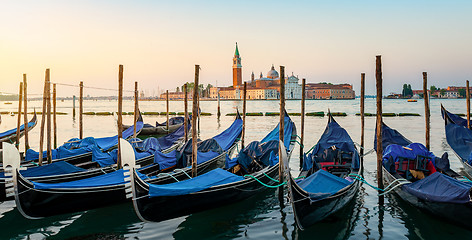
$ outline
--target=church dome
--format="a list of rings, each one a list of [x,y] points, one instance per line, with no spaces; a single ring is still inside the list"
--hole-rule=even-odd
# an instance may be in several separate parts
[[[292,77],[291,75],[288,79],[289,82],[297,82],[300,80],[295,76],[294,76],[292,72]]]
[[[271,69],[267,74],[267,78],[269,78],[274,79],[279,78],[279,74],[275,69],[273,65],[272,65]]]

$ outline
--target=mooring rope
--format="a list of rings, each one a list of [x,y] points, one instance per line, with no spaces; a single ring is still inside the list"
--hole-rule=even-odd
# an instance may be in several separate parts
[[[269,185],[264,183],[258,179],[254,176],[250,175],[244,175],[244,177],[248,177],[252,178],[262,185],[269,188],[277,188],[286,184],[287,184],[287,182],[283,182],[277,185]],[[268,177],[271,179],[273,178]],[[279,182],[278,180],[277,182]]]

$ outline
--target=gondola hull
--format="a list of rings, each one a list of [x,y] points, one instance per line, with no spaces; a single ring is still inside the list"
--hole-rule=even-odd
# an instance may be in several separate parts
[[[250,177],[242,181],[214,187],[195,193],[178,196],[166,196],[149,198],[148,195],[149,190],[148,185],[136,176],[134,176],[135,182],[135,187],[136,199],[134,202],[138,215],[143,221],[162,221],[191,214],[226,205],[246,199],[267,188]],[[278,164],[266,169],[265,173],[272,178],[278,177]],[[261,173],[255,177],[265,184],[273,186],[275,182],[271,180],[266,176]]]
[[[17,181],[17,189],[18,193],[15,199],[20,212],[27,218],[38,218],[51,216],[61,214],[71,213],[98,208],[126,202],[125,184],[121,184],[107,187],[97,187],[77,189],[54,189],[42,190],[34,189],[33,183],[18,174]],[[176,180],[185,180],[190,172],[188,168],[183,171],[176,173],[171,176],[167,175],[151,180],[156,184],[172,182]],[[216,157],[196,166],[203,172],[218,164],[222,164],[226,156],[226,152]],[[230,148],[231,152],[237,144],[237,142]]]
[[[360,186],[360,182],[356,181],[344,189],[334,195],[318,201],[314,201],[310,200],[309,194],[297,185],[291,177],[290,182],[289,189],[292,200],[292,205],[298,226],[302,229],[321,221],[346,206],[355,196]]]
[[[148,127],[143,127],[141,131],[138,135],[139,136],[156,136],[165,135],[173,132],[183,125],[181,122],[180,124],[178,124],[170,125],[168,131],[166,126]],[[129,125],[123,125],[123,129],[126,129],[130,127]]]
[[[400,198],[413,206],[425,212],[433,215],[439,218],[444,220],[467,228],[472,230],[472,222],[470,221],[472,214],[472,202],[464,203],[447,203],[435,202],[421,199],[403,190],[403,186],[399,186],[393,190]],[[383,167],[384,184],[388,185],[397,179]]]

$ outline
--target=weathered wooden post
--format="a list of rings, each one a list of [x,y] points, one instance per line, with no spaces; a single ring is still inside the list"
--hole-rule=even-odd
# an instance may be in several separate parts
[[[219,119],[221,115],[220,106],[220,91],[218,86],[217,88],[217,106],[218,104],[217,109],[217,116]]]
[[[285,110],[285,70],[284,66],[280,66],[280,113],[279,134],[279,139],[283,144],[284,142],[284,132]],[[284,181],[283,165],[282,152],[282,145],[281,147],[279,143],[279,155],[278,153],[279,159],[279,184],[283,183]],[[278,193],[280,203],[283,204],[283,185],[281,185],[278,189],[279,193],[279,195]]]
[[[301,128],[300,147],[300,160],[299,167],[301,170],[303,166],[304,154],[304,136],[305,112],[305,96],[306,80],[304,77],[302,80],[302,90],[301,109]]]
[[[136,138],[137,136],[136,126],[138,118],[138,83],[139,82],[135,81],[134,102],[134,117],[133,134],[133,138]]]
[[[467,109],[467,126],[469,130],[470,128],[470,95],[469,80],[466,80],[466,93]]]
[[[361,124],[361,147],[360,151],[361,159],[360,157],[361,162],[361,166],[363,166],[363,162],[364,148],[364,139],[365,119],[365,94],[365,73],[361,73],[361,87],[360,104]]]
[[[83,81],[81,81],[79,87],[80,87],[79,100],[79,138],[82,139],[83,137]]]
[[[47,111],[47,159],[48,164],[52,162],[52,140],[51,136],[52,131],[51,126],[51,88],[50,75],[48,70],[47,75],[47,93],[46,97]]]
[[[185,138],[185,142],[187,142],[188,138],[188,106],[187,101],[188,103],[187,83],[184,84],[184,90],[183,88],[184,94],[184,120],[185,118],[184,125],[185,129],[184,134]],[[192,127],[193,129],[193,126]]]
[[[24,120],[25,128],[29,127],[28,126],[27,107],[27,79],[26,74],[23,74],[23,92],[24,98],[23,96],[24,104]],[[29,144],[28,131],[26,130],[24,135],[25,143],[25,153],[29,148]]]
[[[43,93],[43,101],[42,106],[41,121],[40,136],[40,140],[39,155],[38,164],[41,165],[43,164],[43,150],[44,132],[44,128],[46,119],[46,100],[47,88],[49,72],[49,69],[46,69],[45,79]]]
[[[120,140],[122,137],[122,106],[123,98],[122,100],[123,90],[123,65],[119,65],[119,71],[118,94],[118,143],[117,162],[117,168],[121,168],[122,163],[121,154],[121,147]]]
[[[77,96],[73,95],[73,118],[75,118],[76,112],[76,104],[75,106],[76,97]]]
[[[247,82],[244,82],[243,93],[243,114],[242,118],[243,122],[242,130],[241,141],[241,149],[245,148],[244,147],[245,132],[246,120],[245,122],[246,116],[246,106]]]
[[[166,119],[167,117],[166,125],[166,129],[168,133],[169,131],[169,92],[170,91],[166,90]]]
[[[56,113],[57,108],[56,97],[57,99],[56,85],[54,82],[53,87],[53,119],[54,143],[54,149],[58,148],[57,147],[57,118],[56,120],[57,111]]]
[[[423,96],[425,108],[425,123],[426,131],[425,135],[426,141],[426,147],[429,151],[430,149],[430,111],[429,100],[429,96],[427,88],[427,72],[423,72]]]
[[[17,121],[16,138],[16,146],[18,150],[21,147],[19,146],[20,140],[20,135],[21,117],[22,104],[23,86],[23,82],[20,82],[19,91],[18,111]],[[29,130],[27,129],[28,125],[26,123],[25,125],[25,131]],[[25,114],[26,116],[26,113]]]
[[[384,188],[383,184],[382,169],[382,159],[383,155],[382,142],[382,76],[381,59],[380,55],[376,57],[376,86],[377,92],[376,102],[377,104],[376,123],[377,153],[377,176],[378,188],[382,189]]]
[[[195,78],[193,92],[193,99],[192,120],[192,177],[196,177],[197,175],[197,142],[198,138],[197,134],[197,130],[194,126],[196,125],[198,112],[198,100],[199,96],[198,92],[199,76],[199,65],[195,65]]]

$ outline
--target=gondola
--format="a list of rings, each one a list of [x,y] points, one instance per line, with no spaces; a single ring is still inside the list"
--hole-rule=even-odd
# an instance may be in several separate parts
[[[54,183],[42,183],[30,181],[21,174],[17,169],[13,169],[13,182],[15,191],[15,200],[17,208],[23,216],[32,219],[82,211],[124,202],[126,201],[126,192],[130,190],[126,181],[123,180],[123,175],[127,170],[121,169],[98,176],[74,181]],[[223,161],[236,145],[240,136],[242,127],[242,121],[239,116],[231,126],[222,133],[211,140],[216,141],[221,141],[221,145],[227,150],[216,154],[212,151],[204,152],[198,152],[208,159],[203,159],[198,167],[204,169],[210,164],[220,161]],[[168,158],[162,159],[160,158],[165,155],[155,154],[153,164],[142,167],[139,171],[144,176],[149,168],[155,168],[155,166],[166,165],[166,168],[162,167],[161,171],[154,171],[146,175],[157,181],[168,181],[167,179],[186,177],[186,166],[180,171],[174,169],[175,174],[168,171],[170,163]],[[122,153],[121,158],[135,163],[135,151],[128,141],[121,139]],[[215,147],[215,145],[207,144],[206,147],[210,147]],[[203,141],[201,145],[212,141]],[[182,159],[188,158],[184,153]],[[173,152],[178,150],[174,150],[165,156],[167,156]],[[163,173],[159,175],[154,175],[157,173]]]
[[[447,143],[449,144],[455,154],[459,159],[465,171],[469,177],[472,177],[472,163],[470,154],[472,153],[472,131],[469,129],[467,129],[467,120],[462,118],[455,114],[448,112],[441,104],[441,110],[442,116],[445,122],[445,130]]]
[[[287,176],[290,202],[293,208],[295,219],[299,228],[303,229],[313,224],[326,218],[346,206],[354,197],[358,191],[360,186],[360,182],[355,180],[355,176],[362,174],[362,166],[360,166],[360,156],[350,136],[334,119],[332,115],[328,112],[328,122],[327,127],[312,151],[304,156],[302,171],[297,179],[292,178],[288,164],[285,164],[284,172]]]
[[[157,121],[155,125],[149,124],[144,124],[144,125],[139,135],[139,137],[147,136],[151,136],[162,135],[174,132],[175,131],[181,126],[183,125],[184,121],[184,117],[173,117],[169,119],[169,129],[167,129],[167,127],[166,122],[162,123],[158,123]],[[123,129],[126,129],[130,127],[129,125],[123,125]]]
[[[97,176],[112,172],[116,170],[116,161],[117,149],[107,152],[103,152],[98,149],[93,149],[92,154],[91,161],[80,164],[73,165],[65,161],[56,161],[52,163],[41,166],[30,167],[25,170],[21,171],[22,176],[31,181],[42,183],[55,183],[69,181],[74,181]],[[129,142],[131,142],[135,151],[136,163],[143,166],[153,163],[156,150],[164,154],[173,150],[178,146],[180,146],[184,135],[184,125],[177,131],[157,139],[153,138],[149,138],[143,141],[139,139],[130,139]],[[7,195],[5,185],[5,181],[7,177],[4,172],[0,172],[0,201],[11,200],[14,196],[11,190]]]
[[[100,167],[92,162],[93,151],[107,152],[116,148],[118,141],[118,137],[116,134],[115,136],[98,138],[88,137],[83,139],[73,138],[57,148],[52,150],[52,162],[64,161],[73,165],[85,168]],[[40,154],[32,149],[28,149],[25,153],[25,158],[23,161],[22,166],[28,167],[37,166],[37,162]],[[123,131],[121,136],[125,139],[130,139],[134,134],[134,128],[130,128]],[[139,133],[143,127],[143,121],[140,113],[136,126],[136,132]],[[43,151],[43,164],[47,163],[46,160],[46,151]]]
[[[397,131],[384,124],[382,126],[382,142],[388,142],[383,152],[383,178],[386,188],[385,193],[393,191],[403,200],[415,207],[430,214],[447,221],[467,228],[472,229],[472,203],[470,194],[472,187],[472,182],[458,174],[450,168],[448,157],[446,152],[441,158],[435,156],[432,152],[428,151],[425,146],[420,143],[413,143],[404,137]]]
[[[3,142],[13,142],[17,138],[16,131],[17,133],[17,128],[16,128],[0,133],[0,144]],[[36,126],[37,122],[37,115],[35,111],[34,114],[32,118],[28,123],[26,129],[24,124],[20,126],[20,137],[24,135],[26,131],[30,131],[31,130]],[[0,148],[1,150],[1,146]]]
[[[133,202],[135,210],[139,218],[144,221],[161,221],[203,211],[246,199],[266,189],[262,184],[269,185],[277,185],[278,167],[278,160],[279,144],[281,145],[282,159],[288,159],[292,152],[296,139],[296,127],[287,114],[284,123],[284,141],[282,145],[278,139],[279,127],[276,128],[260,141],[254,141],[241,150],[236,158],[226,160],[225,168],[218,168],[190,179],[168,184],[153,184],[145,179],[136,171],[131,171],[132,177]],[[131,162],[130,167],[134,169]]]

